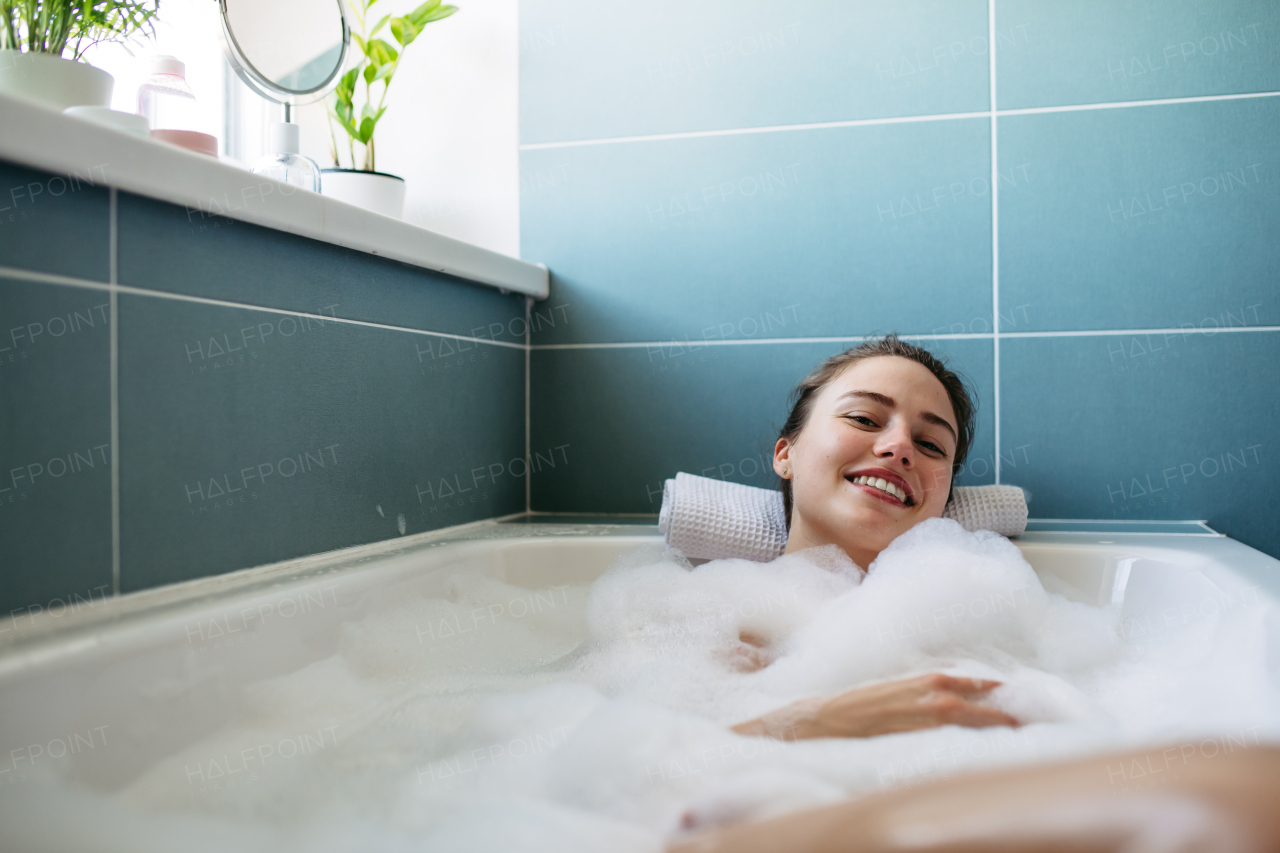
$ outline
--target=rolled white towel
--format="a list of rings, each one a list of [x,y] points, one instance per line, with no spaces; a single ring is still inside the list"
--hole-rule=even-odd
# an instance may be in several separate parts
[[[762,562],[770,561],[783,554],[787,540],[784,506],[781,492],[682,473],[665,482],[659,525],[668,545],[690,558],[707,559],[739,558]],[[993,485],[972,487],[954,487],[952,500],[944,512],[944,517],[953,519],[967,530],[985,529],[1007,536],[1020,535],[1026,528],[1028,510],[1023,490],[1017,486]]]

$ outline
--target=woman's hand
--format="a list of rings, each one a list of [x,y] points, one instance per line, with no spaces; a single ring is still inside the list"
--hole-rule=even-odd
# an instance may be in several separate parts
[[[1019,726],[1018,721],[1004,712],[974,702],[1001,684],[997,681],[963,678],[934,673],[916,677],[855,688],[831,698],[816,698],[801,701],[732,727],[739,734],[790,740],[827,737],[866,737],[952,725],[980,728],[991,726]]]

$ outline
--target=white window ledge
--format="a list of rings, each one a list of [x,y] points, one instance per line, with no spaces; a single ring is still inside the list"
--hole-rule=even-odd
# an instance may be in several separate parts
[[[498,253],[308,191],[294,188],[169,144],[140,138],[51,110],[29,101],[0,94],[0,159],[51,172],[79,175],[98,184],[360,251],[542,299],[549,294],[549,274],[544,266]]]

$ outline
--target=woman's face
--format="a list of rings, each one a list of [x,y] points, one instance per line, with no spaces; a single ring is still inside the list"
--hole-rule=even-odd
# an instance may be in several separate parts
[[[806,424],[793,442],[780,438],[775,448],[774,471],[792,481],[793,503],[788,552],[824,544],[838,544],[864,569],[896,537],[924,519],[941,516],[948,497],[958,434],[955,414],[943,385],[926,367],[906,358],[881,355],[856,362],[818,392]]]

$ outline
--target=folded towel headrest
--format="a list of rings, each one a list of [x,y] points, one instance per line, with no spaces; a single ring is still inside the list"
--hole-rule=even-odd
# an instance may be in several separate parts
[[[739,558],[762,562],[772,561],[786,550],[787,534],[782,492],[681,473],[674,478],[665,481],[659,525],[669,547],[676,548],[687,557],[698,559]],[[1023,490],[1017,486],[993,485],[970,487],[954,487],[952,500],[943,513],[969,531],[985,529],[1007,536],[1020,535],[1026,528],[1028,510]]]

